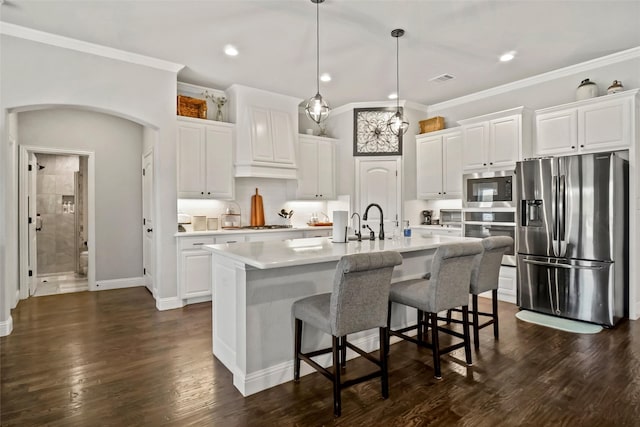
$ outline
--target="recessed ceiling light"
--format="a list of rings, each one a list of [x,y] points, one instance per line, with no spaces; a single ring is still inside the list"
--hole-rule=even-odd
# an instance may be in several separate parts
[[[500,56],[500,58],[499,58],[501,62],[507,62],[513,60],[515,56],[516,52],[514,51],[509,51]]]
[[[320,76],[320,80],[324,82],[328,82],[332,80],[332,79],[329,73],[324,73]]]
[[[393,99],[397,99],[398,95],[397,97],[397,93],[393,93],[389,95],[388,94],[388,99],[395,100]]]
[[[237,56],[239,52],[238,51],[234,46],[230,45],[226,45],[224,49],[225,54],[229,56]]]

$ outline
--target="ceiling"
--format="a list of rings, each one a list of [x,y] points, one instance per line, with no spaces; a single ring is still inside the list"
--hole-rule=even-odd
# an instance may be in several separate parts
[[[627,49],[640,46],[640,0],[584,0],[580,1],[508,0],[445,1],[419,0],[326,0],[320,7],[320,72],[330,72],[333,81],[321,84],[320,91],[333,108],[350,102],[385,101],[396,85],[396,40],[389,35],[393,28],[403,28],[407,32],[400,40],[400,98],[424,104],[433,104]],[[315,5],[309,0],[219,0],[111,1],[1,0],[0,20],[27,27],[186,65],[179,75],[179,81],[220,89],[237,83],[303,98],[310,98],[316,91]],[[512,49],[518,53],[512,62],[500,63],[498,56]],[[222,52],[226,44],[234,44],[241,54],[229,58]],[[442,83],[429,82],[430,77],[450,73],[455,79]]]

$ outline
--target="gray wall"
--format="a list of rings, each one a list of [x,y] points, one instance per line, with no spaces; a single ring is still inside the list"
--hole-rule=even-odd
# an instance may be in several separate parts
[[[96,281],[142,276],[142,239],[140,226],[142,215],[142,197],[141,164],[143,127],[128,120],[100,113],[71,109],[49,109],[20,113],[18,117],[20,145],[61,148],[95,152],[95,181]]]

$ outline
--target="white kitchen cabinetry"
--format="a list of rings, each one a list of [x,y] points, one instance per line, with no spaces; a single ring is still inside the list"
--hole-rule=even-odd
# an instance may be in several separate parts
[[[435,235],[457,237],[462,237],[462,228],[450,227],[434,227],[427,227],[423,228],[419,227],[414,227],[414,233],[418,234],[424,237],[430,237]]]
[[[328,237],[332,235],[332,229],[318,229],[316,230],[305,230],[303,234],[304,239],[305,238],[324,237]]]
[[[233,165],[233,134],[234,126],[228,123],[216,122],[208,122],[198,119],[179,117],[177,124],[178,133],[177,150],[178,176],[178,198],[199,198],[232,199],[234,186]]]
[[[508,266],[500,266],[498,289],[498,300],[508,302],[513,304],[517,304],[517,271],[516,267]],[[492,291],[488,291],[480,294],[481,297],[492,298]]]
[[[298,174],[298,178],[297,197],[301,199],[335,199],[335,150],[334,139],[307,135],[299,135],[298,156],[299,167]]]
[[[534,155],[539,156],[580,154],[628,149],[634,142],[634,131],[632,119],[636,106],[636,98],[640,90],[636,89],[540,110],[535,111],[535,134]]]
[[[297,138],[298,106],[300,99],[239,85],[232,85],[227,91],[230,97],[230,120],[236,123],[237,135],[236,144],[235,177],[255,177],[293,179],[297,178],[295,148]]]
[[[299,230],[294,231],[289,231],[261,233],[250,234],[246,235],[246,242],[272,241],[281,241],[285,240],[303,238],[303,231]]]
[[[462,132],[458,129],[450,129],[416,136],[417,164],[417,194],[419,199],[425,199],[462,198],[462,166],[461,162],[462,150]]]
[[[522,107],[512,109],[458,121],[462,126],[462,169],[466,172],[475,172],[505,170],[515,168],[515,163],[530,153],[530,129],[527,111]]]
[[[185,300],[202,297],[211,297],[211,252],[203,249],[203,245],[214,244],[215,238],[212,236],[195,236],[193,237],[180,237],[178,240],[178,285],[180,297]]]

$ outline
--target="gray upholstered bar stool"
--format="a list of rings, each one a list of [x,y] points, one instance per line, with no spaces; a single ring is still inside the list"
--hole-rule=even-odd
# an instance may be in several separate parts
[[[469,287],[470,278],[474,260],[482,251],[482,244],[478,241],[473,241],[442,246],[438,248],[433,257],[431,274],[429,279],[416,279],[403,281],[392,284],[389,299],[389,311],[387,323],[388,336],[393,335],[415,343],[421,346],[432,349],[435,374],[436,379],[441,377],[440,355],[461,347],[465,348],[466,364],[472,364],[468,317]],[[416,308],[418,312],[418,324],[394,331],[390,328],[392,303],[400,304],[411,307]],[[456,307],[462,307],[463,315],[463,333],[438,326],[438,313]],[[462,339],[464,341],[440,349],[439,340],[439,330]],[[431,344],[425,339],[426,331],[425,326],[431,328]],[[404,333],[414,329],[418,330],[417,338],[410,337]]]
[[[506,236],[495,236],[482,239],[483,251],[480,257],[476,261],[472,271],[469,292],[472,296],[471,312],[472,316],[471,324],[473,329],[474,343],[475,348],[479,348],[479,330],[493,324],[494,336],[495,339],[499,339],[498,306],[497,292],[499,283],[499,273],[503,256],[506,251],[513,247],[514,242],[513,238]],[[492,313],[478,311],[478,295],[487,291],[492,291]],[[447,321],[452,322],[451,311],[461,311],[459,310],[449,310],[447,314]],[[481,324],[479,316],[487,317],[490,319]],[[454,322],[459,323],[459,320],[453,320]]]
[[[292,312],[295,319],[295,331],[294,382],[300,379],[300,360],[303,360],[333,382],[334,408],[334,415],[341,416],[341,389],[380,376],[383,398],[388,398],[387,339],[386,328],[389,290],[393,268],[402,263],[402,257],[398,252],[386,251],[373,253],[348,255],[341,258],[337,265],[333,285],[333,292],[307,297],[293,303]],[[346,347],[353,350],[380,367],[378,371],[342,382],[340,376],[341,372],[346,366]],[[302,327],[303,321],[332,336],[332,347],[306,353],[302,353]],[[347,341],[346,335],[379,327],[380,347],[380,358],[376,359],[370,355]],[[310,358],[329,352],[333,352],[333,371],[326,369]]]

